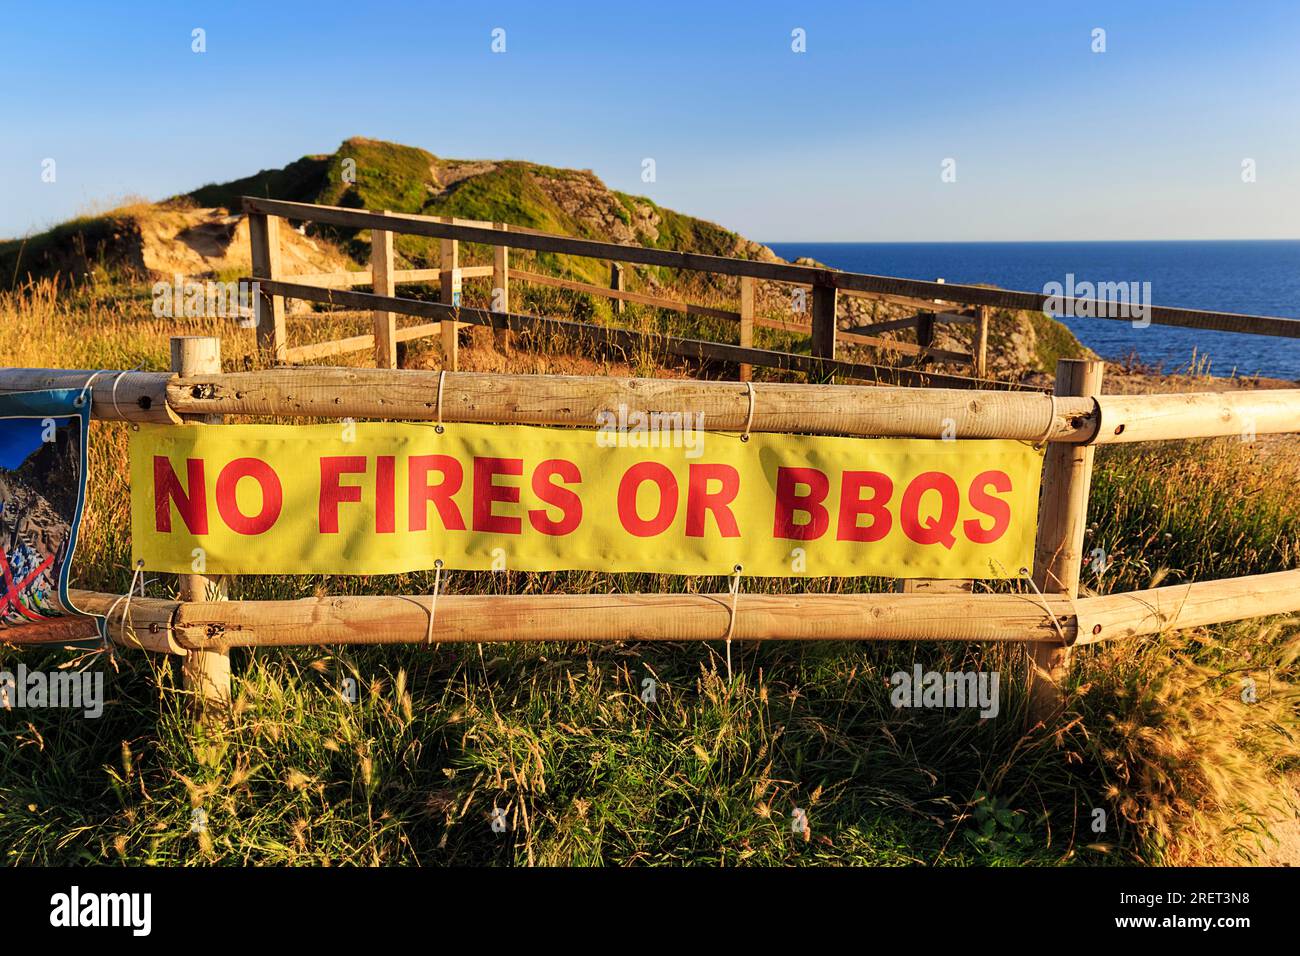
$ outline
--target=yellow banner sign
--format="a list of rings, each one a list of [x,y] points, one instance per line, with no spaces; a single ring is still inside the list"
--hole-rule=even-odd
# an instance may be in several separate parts
[[[752,434],[746,442],[736,435],[681,428],[665,431],[449,424],[441,434],[428,424],[344,423],[303,426],[231,425],[140,426],[131,443],[133,557],[151,570],[216,574],[395,573],[443,567],[479,570],[573,570],[716,574],[775,576],[1012,577],[1031,563],[1042,455],[1022,442],[868,439]]]

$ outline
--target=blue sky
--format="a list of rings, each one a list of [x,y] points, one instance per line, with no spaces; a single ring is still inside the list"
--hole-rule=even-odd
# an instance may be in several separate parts
[[[13,470],[21,466],[30,454],[41,446],[43,427],[41,418],[0,418],[0,468]],[[67,419],[59,419],[57,423],[61,426],[66,423]]]
[[[296,3],[27,3],[0,1],[0,82],[8,92],[0,136],[0,237],[19,236],[133,194],[155,199],[334,149],[352,134],[394,140],[454,158],[515,158],[594,170],[607,183],[766,241],[1295,238],[1300,231],[1300,6],[1292,2],[1098,2],[676,3]],[[191,30],[206,30],[207,53],[191,52]],[[491,30],[506,30],[506,53],[491,53]],[[790,50],[794,28],[806,30],[807,53]],[[956,182],[941,182],[942,162],[956,159]],[[656,182],[640,180],[645,157],[656,160]],[[45,158],[57,162],[55,183],[40,181]],[[1093,29],[1106,30],[1106,53],[1093,53]],[[1256,182],[1242,183],[1242,160],[1255,160]]]

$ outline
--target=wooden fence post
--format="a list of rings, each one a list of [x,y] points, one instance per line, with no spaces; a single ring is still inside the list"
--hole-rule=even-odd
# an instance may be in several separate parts
[[[624,267],[619,263],[615,262],[611,263],[610,284],[610,289],[621,292],[625,290],[624,277]],[[612,298],[612,314],[618,316],[622,314],[624,310],[624,300],[617,298]]]
[[[1043,594],[1064,594],[1077,598],[1084,547],[1084,534],[1095,446],[1055,442],[1048,445],[1044,459],[1038,529],[1034,557],[1033,582]],[[1049,721],[1058,713],[1062,703],[1061,684],[1068,668],[1069,650],[1062,646],[1042,642],[1030,644],[1030,725]],[[1054,393],[1058,396],[1087,396],[1100,394],[1105,363],[1093,360],[1063,359],[1058,361]]]
[[[258,350],[261,362],[267,366],[285,364],[287,360],[287,340],[283,297],[264,293],[259,291],[254,304]],[[279,217],[258,213],[248,213],[252,274],[253,279],[277,279],[281,277]]]
[[[184,686],[195,694],[195,702],[201,711],[228,707],[231,700],[230,658],[227,652],[190,650],[182,666]],[[215,337],[188,336],[170,338],[171,369],[183,376],[221,372],[220,339]],[[180,575],[180,600],[188,602],[206,602],[227,600],[227,583],[225,579],[193,573]],[[222,415],[184,415],[185,420],[214,424],[222,423]]]
[[[978,306],[973,341],[974,371],[977,378],[985,378],[987,374],[987,352],[989,321],[989,309],[985,306]]]
[[[496,245],[493,251],[492,299],[490,307],[494,312],[510,313],[509,275],[509,247],[505,245]],[[498,346],[504,348],[509,338],[509,331],[505,329],[496,329],[495,336]],[[501,231],[508,231],[508,223],[495,223],[495,228]]]
[[[440,301],[444,304],[456,306],[460,305],[461,279],[459,265],[459,242],[454,239],[441,239],[440,244]],[[441,319],[440,326],[445,369],[455,371],[458,367],[458,334],[460,323],[450,319]],[[443,222],[455,223],[455,219],[447,218]]]
[[[743,275],[740,279],[740,308],[739,331],[739,346],[749,349],[753,344],[753,336],[755,293],[755,278]],[[739,380],[746,382],[752,380],[752,364],[740,364],[739,369]]]
[[[393,233],[384,230],[372,229],[371,277],[373,294],[391,296],[395,295],[394,266],[394,244]],[[373,317],[377,368],[396,369],[397,365],[396,313],[387,311],[374,311]]]
[[[936,316],[934,312],[922,312],[917,315],[917,337],[918,345],[926,349],[934,347]],[[923,364],[929,360],[927,356],[923,354],[917,356],[916,361],[917,366]]]
[[[834,286],[815,283],[812,288],[812,333],[811,354],[816,357],[834,359],[835,353],[837,328],[836,324],[837,298],[838,291]]]

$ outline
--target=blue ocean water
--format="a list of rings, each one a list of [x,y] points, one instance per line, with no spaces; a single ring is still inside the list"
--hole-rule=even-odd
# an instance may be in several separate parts
[[[1150,302],[1157,305],[1300,318],[1300,240],[1228,241],[912,243],[767,243],[777,254],[789,260],[805,256],[846,271],[959,283],[991,283],[1003,288],[1039,292],[1050,282],[1065,284],[1070,273],[1076,282],[1150,282]],[[1260,374],[1270,377],[1300,380],[1300,340],[1153,325],[1137,329],[1128,321],[1066,317],[1065,322],[1082,342],[1106,359],[1120,360],[1135,352],[1148,364],[1163,363],[1167,372],[1188,364],[1194,354],[1211,356],[1213,374]]]

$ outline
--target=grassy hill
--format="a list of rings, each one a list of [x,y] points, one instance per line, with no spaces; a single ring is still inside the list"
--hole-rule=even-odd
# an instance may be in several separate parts
[[[181,198],[200,205],[238,209],[239,196],[252,195],[312,203],[499,222],[575,237],[745,258],[778,259],[770,250],[718,225],[661,207],[649,199],[609,189],[591,171],[563,169],[519,161],[478,161],[441,158],[420,148],[362,138],[351,138],[330,155],[305,157],[278,170],[267,170],[234,182],[204,186]],[[600,264],[574,257],[542,255],[535,261],[546,271],[586,281],[603,282],[608,278]],[[417,268],[437,264],[437,241],[413,236],[397,236],[396,252],[406,265]],[[361,264],[369,255],[368,232],[322,228],[319,233],[341,244]]]

